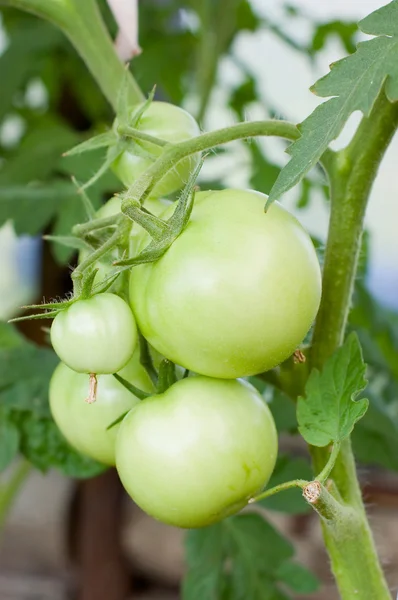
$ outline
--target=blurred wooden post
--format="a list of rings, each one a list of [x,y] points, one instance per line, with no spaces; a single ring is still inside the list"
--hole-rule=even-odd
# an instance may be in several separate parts
[[[79,587],[78,600],[126,600],[129,595],[131,585],[129,570],[122,553],[121,542],[121,520],[123,491],[115,470],[111,469],[95,478],[81,483],[79,513],[76,534],[76,545],[79,574]]]

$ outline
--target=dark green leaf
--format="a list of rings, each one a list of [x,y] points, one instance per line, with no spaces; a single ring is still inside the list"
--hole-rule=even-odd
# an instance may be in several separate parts
[[[0,414],[0,472],[8,467],[17,454],[19,446],[19,440],[20,438],[18,429],[11,421],[7,412],[1,409]]]
[[[397,25],[398,1],[394,0],[387,5],[376,11],[360,22],[359,26],[364,33],[380,36],[367,41],[360,43],[355,53],[333,64],[332,70],[314,85],[313,92],[322,97],[333,97],[320,105],[299,127],[302,136],[287,149],[292,158],[280,174],[270,193],[270,201],[275,200],[300,181],[305,174],[316,164],[332,140],[337,138],[351,114],[359,109],[366,117],[372,108],[384,83],[387,96],[392,103],[398,100],[398,29]]]
[[[296,479],[312,480],[313,475],[308,461],[302,458],[295,458],[285,455],[280,455],[278,459],[270,480],[267,485],[267,488],[271,488],[285,482]],[[262,500],[258,503],[269,509],[292,514],[303,514],[309,512],[311,509],[303,497],[300,489],[289,489],[268,498]]]
[[[363,398],[354,402],[355,397],[364,389],[367,383],[365,376],[366,366],[363,361],[361,348],[356,334],[352,333],[346,340],[343,346],[336,351],[326,363],[321,373],[315,369],[311,372],[305,388],[306,396],[298,398],[297,413],[300,433],[309,444],[322,447],[332,442],[341,441],[350,434],[355,424],[365,413],[368,407],[368,401]]]
[[[45,228],[48,224],[69,199],[76,195],[76,191],[71,183],[60,181],[50,185],[34,184],[25,186],[21,185],[0,186],[0,226],[9,220],[13,221],[14,228],[17,234],[24,234],[35,235]]]
[[[392,469],[398,471],[398,455],[397,451],[398,429],[398,417],[396,411],[388,409],[390,408],[383,400],[380,393],[370,396],[369,408],[363,419],[359,421],[352,434],[352,441],[355,455],[359,461],[366,464],[375,465],[380,465],[388,469]]]
[[[298,563],[287,561],[281,565],[277,572],[278,578],[292,590],[300,594],[310,594],[317,590],[320,586],[320,582],[316,576],[306,568]]]
[[[39,470],[46,471],[51,467],[57,468],[69,477],[80,478],[88,478],[93,477],[104,471],[106,467],[89,458],[79,454],[71,448],[62,436],[55,424],[51,419],[41,418],[32,413],[20,413],[18,424],[21,435],[21,451],[26,458]]]
[[[203,529],[189,531],[186,537],[186,557],[188,565],[188,571],[183,581],[182,592],[182,596],[183,600],[201,600],[205,598],[209,600],[218,600],[222,580],[223,560],[223,544],[224,526],[222,522],[217,524]]]
[[[229,536],[231,555],[236,563],[240,564],[247,579],[248,593],[247,597],[250,597],[250,593],[257,585],[256,579],[264,572],[270,575],[274,573],[284,561],[292,557],[294,553],[293,546],[260,515],[254,514],[244,514],[229,518],[224,523]]]

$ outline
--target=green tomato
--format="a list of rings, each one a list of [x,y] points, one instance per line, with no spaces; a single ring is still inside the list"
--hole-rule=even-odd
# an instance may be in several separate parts
[[[130,280],[130,301],[140,329],[150,344],[164,356],[197,373],[219,378],[235,378],[254,374],[271,369],[290,356],[302,341],[310,328],[318,310],[321,292],[321,275],[316,253],[310,238],[294,216],[276,202],[264,213],[265,196],[257,191],[228,190],[197,193],[190,223],[160,260],[132,268]],[[166,219],[173,207],[163,214]]]
[[[127,303],[119,297],[110,293],[103,293],[92,297],[86,300],[78,300],[69,307],[63,310],[54,318],[51,328],[51,341],[55,351],[61,360],[72,369],[80,373],[102,373],[109,374],[117,372],[124,367],[133,354],[137,341],[137,330],[134,317]]]
[[[49,391],[50,408],[55,422],[64,436],[73,447],[80,452],[105,464],[115,465],[115,448],[116,436],[120,425],[119,423],[107,431],[107,427],[140,401],[111,375],[98,375],[97,396],[95,403],[89,404],[85,401],[88,389],[88,376],[74,371],[61,362],[52,375]],[[135,352],[134,356],[119,373],[125,379],[137,387],[148,392],[154,391],[151,382],[145,370],[139,363],[139,353]]]
[[[169,103],[153,101],[141,117],[136,128],[147,134],[160,138],[169,142],[179,142],[187,140],[200,134],[200,129],[194,118],[186,111]],[[197,165],[201,156],[197,154],[182,160],[156,185],[153,191],[153,195],[158,197],[170,194],[185,185],[191,173]],[[130,152],[126,151],[113,163],[113,170],[127,188],[154,162],[150,158],[140,155],[135,155]],[[155,158],[162,153],[162,148],[151,143],[140,141],[140,146]],[[133,109],[133,114],[141,105]]]
[[[212,379],[200,375],[179,381],[161,395],[152,396],[134,407],[125,418],[119,430],[116,445],[116,466],[122,482],[128,493],[141,508],[156,519],[179,527],[194,528],[208,525],[238,511],[246,505],[249,498],[258,493],[266,484],[273,470],[277,454],[277,434],[271,413],[259,394],[251,385],[243,381]]]

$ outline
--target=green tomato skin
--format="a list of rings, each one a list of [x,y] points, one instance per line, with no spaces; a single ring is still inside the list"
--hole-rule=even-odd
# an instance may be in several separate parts
[[[78,300],[69,307],[62,311],[54,318],[51,329],[51,340],[54,350],[62,361],[70,368],[80,373],[95,373],[112,374],[123,368],[132,356],[137,343],[137,329],[134,317],[127,303],[118,296],[108,293],[103,293],[92,297],[86,300]]]
[[[163,102],[154,101],[150,104],[137,125],[137,129],[150,135],[175,143],[187,140],[200,134],[200,129],[194,118],[188,112],[177,106]],[[197,167],[201,155],[197,154],[182,160],[155,186],[152,192],[154,196],[158,197],[167,195],[179,189],[185,185],[191,173]],[[136,155],[126,151],[113,163],[113,171],[127,188],[153,163],[148,157]],[[140,141],[140,146],[155,157],[160,156],[162,152],[162,148],[151,143]]]
[[[107,430],[109,425],[140,401],[111,375],[98,375],[98,381],[96,402],[89,404],[85,402],[88,392],[88,375],[75,372],[61,362],[55,370],[50,381],[49,395],[50,407],[53,418],[61,432],[70,444],[78,451],[98,461],[108,465],[115,465],[115,442],[120,423]],[[149,392],[154,391],[151,382],[145,370],[139,363],[139,354],[137,351],[133,357],[119,373],[126,380],[143,390]]]
[[[118,433],[116,445],[116,466],[123,485],[136,503],[148,514],[165,523],[184,528],[196,528],[206,526],[238,511],[246,505],[248,500],[265,486],[274,468],[277,454],[277,434],[271,413],[259,394],[251,385],[243,381],[213,379],[200,376],[194,376],[177,382],[163,394],[150,397],[134,407],[124,419]]]
[[[220,378],[235,378],[267,371],[289,357],[302,341],[310,328],[319,307],[321,292],[321,275],[316,253],[310,238],[294,216],[276,202],[264,214],[265,196],[257,191],[228,190],[197,193],[191,219],[187,227],[161,259],[153,263],[133,267],[130,278],[130,302],[141,331],[154,348],[169,359],[197,373]],[[171,208],[161,216],[166,219]]]

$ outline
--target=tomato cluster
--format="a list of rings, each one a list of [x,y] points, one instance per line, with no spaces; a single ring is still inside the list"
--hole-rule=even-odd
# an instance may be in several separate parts
[[[289,357],[303,340],[318,310],[321,291],[320,268],[312,242],[297,220],[276,202],[264,213],[265,196],[257,191],[227,190],[197,192],[190,221],[182,233],[159,260],[131,268],[128,294],[130,305],[114,293],[105,292],[71,304],[55,317],[50,334],[54,348],[63,362],[57,367],[50,385],[50,403],[54,419],[70,443],[80,451],[109,465],[116,464],[122,483],[135,502],[155,518],[180,527],[202,527],[238,511],[265,486],[274,468],[277,452],[277,434],[270,410],[258,392],[242,378],[273,368]],[[153,101],[136,127],[165,140],[183,140],[198,134],[198,127],[190,115],[178,108]],[[154,351],[187,370],[167,390],[158,391],[140,362],[136,325]],[[113,166],[126,186],[147,168],[147,156],[126,154]],[[156,193],[165,195],[183,185],[196,163],[198,158],[182,162],[154,188]],[[173,213],[176,204],[152,198],[145,207],[166,221]],[[151,241],[148,234],[134,225],[129,245],[137,255]],[[111,374],[118,373],[127,382],[151,395],[141,401]],[[96,379],[96,400],[92,405],[84,402],[87,392],[87,373]],[[99,217],[119,212],[120,200],[113,199],[101,210]],[[101,263],[96,278],[105,278],[111,264]],[[113,427],[108,427],[126,412],[126,416]],[[148,152],[154,151],[149,141]]]

